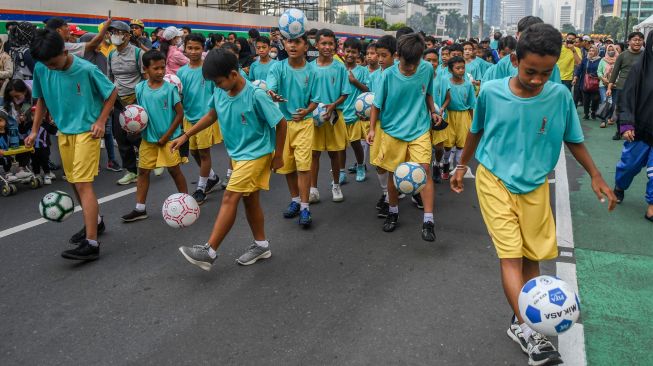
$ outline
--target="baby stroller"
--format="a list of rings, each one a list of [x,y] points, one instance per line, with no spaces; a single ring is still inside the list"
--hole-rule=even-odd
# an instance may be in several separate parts
[[[23,183],[21,184],[29,185],[31,189],[36,189],[44,185],[42,177],[34,175],[30,168],[26,166],[21,175],[16,175],[9,173],[6,176],[0,175],[0,194],[4,197],[18,193],[18,188],[16,184]],[[15,158],[16,155],[27,153],[33,153],[35,149],[22,146],[15,148],[11,148],[3,153],[5,157],[11,159],[11,166],[17,165],[17,162]]]

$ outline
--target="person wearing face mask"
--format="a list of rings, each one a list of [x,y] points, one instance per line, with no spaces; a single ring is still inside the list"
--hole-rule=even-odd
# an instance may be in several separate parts
[[[288,58],[288,54],[285,49],[280,31],[278,27],[272,27],[270,33],[271,47],[275,47],[278,51],[276,59],[280,61]]]
[[[315,47],[316,41],[316,36],[318,32],[318,30],[314,28],[315,29],[311,29],[307,32],[307,36],[309,43],[309,45],[308,50],[306,54],[306,59],[308,62],[312,62],[314,60],[319,56],[319,52],[317,48]]]
[[[183,54],[182,49],[183,39],[182,41],[183,32],[179,29],[173,26],[171,26],[164,29],[161,36],[160,45],[159,49],[166,57],[166,74],[176,74],[179,68],[189,63],[189,59]]]
[[[277,60],[279,50],[278,50],[276,46],[271,45],[269,55],[272,60]]]
[[[599,77],[601,81],[599,88],[600,100],[601,104],[605,102],[607,98],[606,93],[609,82],[610,76],[614,67],[614,64],[619,54],[617,51],[617,47],[612,44],[607,44],[606,47],[605,56],[602,58],[597,71]],[[606,120],[603,120],[600,125],[601,128],[605,128],[608,121]],[[610,121],[610,124],[614,123]]]

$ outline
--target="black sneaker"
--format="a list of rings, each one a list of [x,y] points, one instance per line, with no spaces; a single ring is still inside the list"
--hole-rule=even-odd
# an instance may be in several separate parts
[[[413,195],[412,194],[411,200],[419,209],[423,209],[423,202],[420,194],[418,193]]]
[[[617,134],[616,132],[614,136],[613,134],[612,140],[613,140],[617,141],[622,139],[621,133],[620,135],[618,131]]]
[[[548,338],[534,331],[528,340],[527,351],[529,358],[528,364],[532,366],[551,365],[557,365],[563,363],[561,356],[554,346],[548,339]]]
[[[203,204],[206,199],[206,195],[203,190],[199,189],[197,189],[192,195],[192,196],[196,201],[198,204],[199,205]]]
[[[425,241],[434,242],[436,237],[434,230],[434,223],[430,221],[428,221],[423,223],[422,232],[422,239]]]
[[[441,171],[439,165],[436,163],[435,162],[432,166],[432,179],[435,183],[439,183],[438,184],[442,182],[441,175]]]
[[[71,244],[75,244],[75,245],[79,244],[84,240],[86,239],[86,231],[84,226],[81,230],[76,233],[69,239],[69,243]],[[97,235],[100,236],[105,230],[105,225],[103,220],[103,216],[101,216],[101,221],[98,225],[97,230]]]
[[[148,217],[146,210],[142,211],[139,211],[134,209],[129,213],[125,215],[124,215],[120,218],[125,222],[132,222],[140,220],[145,219]]]
[[[215,190],[216,188],[219,184],[221,182],[219,176],[217,176],[217,174],[215,179],[208,179],[206,186],[204,190],[204,193],[208,194]]]
[[[61,253],[61,255],[63,258],[75,260],[83,260],[88,261],[95,260],[99,258],[99,242],[97,246],[93,246],[89,244],[88,240],[84,239],[75,249],[67,250]]]
[[[624,190],[619,189],[615,187],[613,190],[614,193],[617,199],[617,203],[620,204],[624,200],[625,192]]]
[[[383,225],[383,231],[386,232],[390,232],[394,231],[398,224],[397,222],[398,220],[398,213],[388,213],[388,214]]]
[[[383,193],[382,195],[379,199],[376,204],[376,209],[379,210],[382,208],[384,201],[385,203],[385,197],[386,197]]]
[[[384,201],[381,205],[381,207],[378,212],[377,215],[378,218],[385,218],[388,216],[389,212],[389,203]]]

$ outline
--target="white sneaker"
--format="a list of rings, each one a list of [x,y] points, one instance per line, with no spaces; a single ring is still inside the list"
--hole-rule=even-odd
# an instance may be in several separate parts
[[[56,175],[52,172],[48,173],[45,175],[50,178],[52,180],[56,180]]]
[[[101,149],[105,149],[105,142],[103,138],[101,141]]]
[[[45,185],[51,185],[52,183],[52,179],[46,174],[44,174],[43,177],[43,181]]]
[[[319,191],[315,190],[316,191],[310,191],[309,196],[309,203],[317,203],[321,200],[320,199]]]
[[[159,168],[155,168],[154,170],[154,174],[157,176],[159,176],[163,174],[165,170],[165,168],[161,168],[163,167]]]
[[[342,202],[344,199],[340,186],[333,185],[332,188],[332,201],[335,202]]]
[[[7,173],[6,176],[6,180],[11,183],[16,181],[19,179],[16,176],[11,173]]]
[[[15,174],[15,177],[20,180],[20,179],[24,179],[28,178],[32,176],[32,173],[22,170]]]

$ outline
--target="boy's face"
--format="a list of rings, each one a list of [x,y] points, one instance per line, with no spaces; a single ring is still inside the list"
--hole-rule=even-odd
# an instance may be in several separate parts
[[[256,47],[257,55],[262,58],[267,58],[269,54],[270,49],[269,45],[263,42],[256,42]]]
[[[465,60],[468,60],[472,58],[474,54],[474,49],[472,45],[465,45],[464,47],[463,56]]]
[[[45,66],[52,70],[63,70],[67,62],[68,55],[68,51],[64,50],[60,55],[56,56],[45,62],[44,61]]]
[[[500,51],[501,58],[502,57],[508,55],[509,55],[514,51],[506,46],[504,49]]]
[[[355,48],[346,47],[344,50],[345,62],[350,65],[356,63],[359,55],[359,50]]]
[[[317,48],[319,52],[320,56],[328,58],[332,58],[336,47],[335,39],[332,37],[321,36],[317,41]]]
[[[308,44],[302,37],[295,39],[290,39],[285,41],[285,49],[288,54],[289,58],[294,59],[303,58],[306,53],[308,49]]]
[[[187,56],[190,60],[195,62],[201,60],[202,55],[203,51],[203,46],[201,43],[194,41],[188,41],[185,45],[185,52]]]
[[[459,78],[463,78],[465,75],[465,64],[461,62],[457,62],[459,63],[454,64],[452,74],[457,77]]]
[[[149,67],[145,67],[145,71],[148,76],[150,80],[154,81],[159,82],[163,81],[163,77],[165,76],[165,72],[166,66],[165,60],[154,60],[150,62]]]
[[[236,36],[233,34],[229,34],[227,40],[231,43],[235,43],[236,39]]]
[[[410,74],[412,74],[416,71],[418,66],[420,62],[419,61],[415,64],[410,63],[406,61],[403,57],[399,57],[399,59],[400,65],[402,70]]]
[[[446,65],[450,57],[450,51],[448,50],[442,50],[441,53],[442,63]]]
[[[375,47],[368,47],[366,53],[366,59],[368,64],[371,65],[377,65],[378,63],[378,56]]]
[[[213,80],[216,86],[220,88],[225,91],[229,91],[233,89],[236,85],[237,81],[240,76],[239,72],[235,70],[231,70],[231,71],[227,77],[219,76]]]
[[[424,58],[424,60],[431,63],[435,71],[436,70],[437,72],[438,60],[437,54],[433,53],[428,53]]]
[[[461,51],[450,51],[449,56],[450,54],[449,58],[457,57],[461,57],[463,56]]]
[[[434,46],[433,42],[429,41],[427,41],[425,42],[426,46],[427,49],[434,48]]]
[[[641,50],[643,43],[644,40],[639,36],[635,36],[628,41],[629,48],[633,51],[635,52],[639,52]]]
[[[484,49],[479,47],[479,48],[476,49],[476,57],[483,57],[484,51]]]
[[[511,54],[511,58],[512,64],[518,68],[518,80],[522,86],[524,88],[530,91],[537,91],[541,89],[549,79],[558,59],[557,57],[549,55],[543,56],[533,53],[528,53],[521,60],[517,60],[517,56],[515,54]]]
[[[393,56],[388,49],[380,48],[377,47],[376,52],[378,56],[378,62],[382,69],[386,69],[394,64],[394,58]]]

